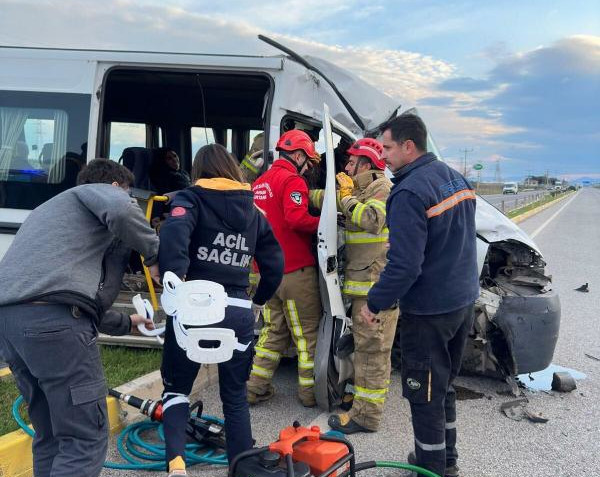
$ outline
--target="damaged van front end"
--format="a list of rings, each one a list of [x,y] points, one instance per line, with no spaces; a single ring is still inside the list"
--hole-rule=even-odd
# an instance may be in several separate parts
[[[483,199],[478,197],[477,211],[478,255],[480,259],[480,274],[481,294],[476,303],[476,313],[474,326],[468,341],[463,362],[463,372],[489,376],[506,377],[542,370],[550,364],[558,337],[561,311],[559,297],[552,287],[552,277],[547,274],[545,261],[536,245],[522,230]]]

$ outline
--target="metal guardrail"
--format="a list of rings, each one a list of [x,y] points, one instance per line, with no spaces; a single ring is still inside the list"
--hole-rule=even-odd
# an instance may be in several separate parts
[[[534,202],[536,202],[542,199],[550,194],[550,191],[540,191],[540,192],[523,197],[519,197],[511,199],[502,199],[501,203],[497,208],[505,214],[512,211],[526,206]]]

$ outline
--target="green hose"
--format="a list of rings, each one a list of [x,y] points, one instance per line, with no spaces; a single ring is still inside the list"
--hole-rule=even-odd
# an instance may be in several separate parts
[[[163,425],[158,423],[147,420],[129,425],[120,433],[117,439],[117,449],[126,463],[119,463],[106,461],[103,466],[107,468],[126,470],[166,470],[166,464]],[[225,453],[216,453],[214,449],[198,443],[188,443],[185,449],[185,461],[188,466],[196,464],[229,465]],[[20,414],[19,407],[24,398],[20,395],[13,404],[12,413],[15,420],[23,431],[32,437],[36,434],[27,424]],[[142,437],[142,433],[146,434],[150,432],[157,432],[159,443],[152,443]],[[207,420],[222,424],[222,420],[212,416],[201,416]]]
[[[390,468],[396,468],[408,470],[416,472],[421,475],[428,477],[440,477],[439,475],[433,472],[423,468],[411,464],[393,461],[375,461],[375,467]]]

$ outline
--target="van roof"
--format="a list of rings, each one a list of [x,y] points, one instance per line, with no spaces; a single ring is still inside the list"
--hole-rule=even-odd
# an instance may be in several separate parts
[[[285,54],[269,55],[238,55],[226,54],[90,49],[0,46],[0,57],[4,66],[0,71],[0,89],[18,90],[25,88],[35,91],[48,91],[59,90],[67,92],[91,92],[95,70],[94,62],[98,62],[149,65],[170,65],[178,67],[202,67],[220,69],[272,71],[274,75],[283,75],[285,83],[294,85],[300,80],[306,82],[306,68]],[[367,130],[375,127],[387,119],[399,109],[400,103],[351,72],[320,58],[305,56],[306,60],[317,68],[333,82],[364,123]],[[38,75],[40,71],[53,71],[52,82],[43,75]],[[322,87],[331,88],[323,80]],[[319,75],[312,73],[319,80]]]

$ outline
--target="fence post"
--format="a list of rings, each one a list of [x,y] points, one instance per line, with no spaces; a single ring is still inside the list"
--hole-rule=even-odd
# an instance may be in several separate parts
[[[501,203],[501,209],[504,214],[505,212],[505,203],[504,198]]]

